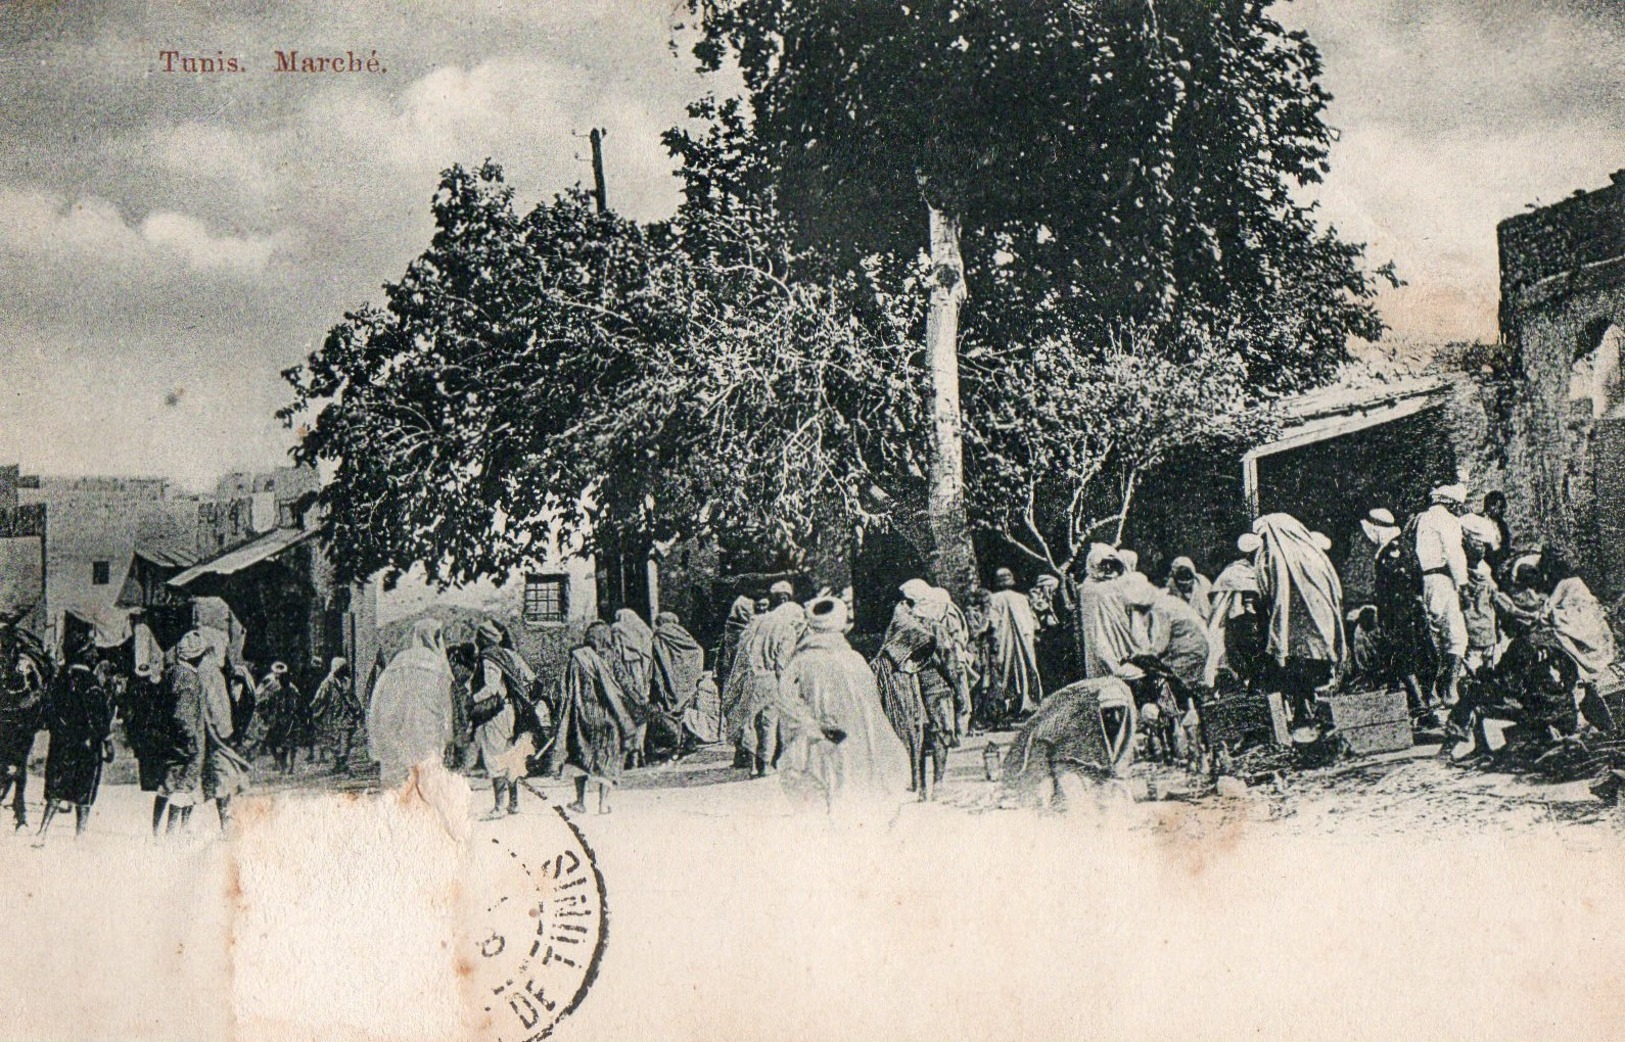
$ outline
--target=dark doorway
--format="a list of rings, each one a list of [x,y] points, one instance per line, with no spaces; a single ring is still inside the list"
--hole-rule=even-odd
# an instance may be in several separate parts
[[[1373,507],[1386,507],[1401,521],[1426,507],[1429,489],[1455,479],[1457,463],[1440,408],[1434,408],[1386,423],[1263,456],[1257,460],[1259,513],[1287,512],[1330,538],[1333,545],[1329,555],[1344,579],[1345,603],[1358,604],[1370,597],[1370,559],[1375,550],[1363,536],[1359,523]]]

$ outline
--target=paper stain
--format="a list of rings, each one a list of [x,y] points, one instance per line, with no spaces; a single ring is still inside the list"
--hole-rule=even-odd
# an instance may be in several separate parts
[[[1234,856],[1251,830],[1244,807],[1176,802],[1159,802],[1150,805],[1154,823],[1152,830],[1162,854],[1167,861],[1194,880],[1204,876],[1220,861]]]
[[[401,788],[382,793],[280,794],[243,800],[229,837],[228,868],[222,895],[230,911],[226,959],[230,968],[233,1036],[239,1038],[330,1037],[342,1038],[469,1037],[462,983],[467,967],[461,942],[463,876],[469,831],[467,785],[449,786],[447,772],[427,770],[415,773]]]

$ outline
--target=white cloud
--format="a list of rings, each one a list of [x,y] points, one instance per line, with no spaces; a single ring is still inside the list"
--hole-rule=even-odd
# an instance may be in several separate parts
[[[215,233],[199,220],[183,214],[156,210],[137,224],[128,223],[113,203],[90,195],[73,200],[47,192],[0,186],[0,254],[26,260],[41,259],[90,268],[101,266],[128,268],[147,266],[226,272],[247,276],[264,271],[272,256],[276,244],[270,236],[237,236]]]
[[[231,270],[246,273],[262,272],[270,260],[274,247],[270,236],[236,237],[212,234],[201,222],[181,214],[162,212],[147,216],[140,228],[141,238],[148,244],[182,258],[191,266],[200,270]]]

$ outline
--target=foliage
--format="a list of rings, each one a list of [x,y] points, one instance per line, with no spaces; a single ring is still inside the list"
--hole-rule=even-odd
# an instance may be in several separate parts
[[[714,527],[760,532],[764,541],[803,546],[818,526],[877,517],[889,503],[883,487],[917,470],[920,388],[907,376],[920,368],[907,335],[918,317],[863,272],[819,283],[786,280],[792,257],[765,215],[690,210],[676,222],[645,227],[593,210],[589,196],[575,190],[519,216],[499,168],[489,162],[476,171],[448,169],[432,204],[437,228],[430,246],[386,292],[387,305],[348,313],[304,366],[286,372],[295,398],[281,413],[286,422],[307,421],[296,455],[336,465],[336,477],[322,492],[331,547],[347,576],[402,572],[421,561],[435,580],[453,582],[498,574],[543,558],[560,542],[667,537]],[[855,299],[883,321],[859,321],[847,302]]]
[[[1234,353],[1211,345],[1186,362],[1174,363],[1150,349],[1150,337],[1131,328],[1098,350],[1058,337],[1034,344],[1028,366],[990,369],[987,401],[995,403],[971,428],[970,447],[979,517],[1012,545],[1057,574],[1065,574],[1093,541],[1119,542],[1140,481],[1177,450],[1258,441],[1273,430],[1273,416],[1251,394],[1243,366]]]
[[[746,86],[758,174],[739,183],[760,192],[761,170],[772,170],[773,197],[804,242],[817,243],[838,266],[873,253],[913,256],[925,240],[925,202],[961,219],[971,296],[964,322],[966,339],[999,346],[1066,334],[1101,344],[1126,323],[1158,332],[1157,348],[1175,358],[1200,346],[1183,336],[1194,328],[1237,348],[1257,383],[1286,390],[1331,378],[1351,336],[1376,339],[1383,329],[1370,303],[1378,276],[1361,268],[1362,249],[1320,226],[1294,193],[1325,174],[1330,140],[1318,52],[1303,33],[1289,32],[1267,14],[1274,0],[910,0],[854,4],[841,0],[691,0],[704,32],[694,51],[705,69],[737,65]],[[728,131],[737,152],[745,139],[735,110]]]
[[[793,553],[821,532],[904,520],[898,503],[921,503],[929,454],[925,365],[919,347],[927,294],[919,261],[928,203],[960,219],[970,292],[962,327],[967,476],[976,516],[1055,568],[1129,511],[1138,478],[1176,447],[1247,435],[1258,424],[1247,389],[1290,390],[1330,378],[1350,337],[1380,335],[1361,249],[1321,226],[1295,193],[1324,174],[1330,135],[1314,46],[1267,17],[1273,0],[874,0],[690,0],[701,16],[701,65],[737,64],[747,89],[743,99],[701,98],[691,109],[699,124],[664,137],[681,164],[685,203],[674,220],[644,226],[595,210],[588,195],[572,190],[521,215],[496,165],[447,171],[434,199],[435,237],[378,306],[347,313],[305,365],[286,373],[294,394],[282,417],[306,424],[296,455],[337,468],[322,495],[332,550],[348,577],[423,565],[440,582],[502,575],[547,555],[556,542],[623,543],[705,532],[742,533]]]

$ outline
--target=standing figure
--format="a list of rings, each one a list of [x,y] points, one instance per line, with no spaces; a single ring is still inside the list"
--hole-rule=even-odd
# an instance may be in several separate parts
[[[395,655],[375,680],[367,715],[367,737],[371,757],[380,763],[380,783],[386,790],[402,786],[414,768],[441,761],[454,737],[453,674],[444,646],[440,621],[425,617],[414,622],[407,647]]]
[[[713,703],[708,720],[697,703],[699,687],[704,671],[704,649],[683,626],[675,612],[661,612],[656,618],[652,641],[651,708],[649,746],[664,755],[681,755],[695,742],[709,743],[719,740],[720,721]]]
[[[948,596],[920,579],[911,579],[900,587],[901,596],[879,653],[871,665],[883,711],[908,754],[911,772],[909,789],[928,799],[933,785],[942,782],[949,748],[958,744],[954,707],[968,697],[966,675],[947,621]]]
[[[303,710],[303,701],[297,688],[293,683],[286,665],[280,661],[273,662],[257,693],[257,702],[263,708],[265,728],[262,745],[272,753],[277,772],[290,775],[294,770]]]
[[[114,709],[107,689],[92,667],[96,649],[88,631],[73,639],[75,646],[66,650],[67,668],[59,672],[47,695],[45,720],[50,736],[45,775],[45,805],[37,842],[41,843],[56,813],[71,805],[75,812],[75,835],[84,833],[94,800],[97,796],[103,763],[112,759],[111,727]]]
[[[365,714],[354,692],[348,661],[341,657],[331,659],[329,671],[316,690],[310,706],[318,739],[324,750],[332,751],[335,773],[347,772],[356,732]]]
[[[1053,573],[1039,576],[1028,596],[1038,627],[1035,642],[1039,672],[1046,695],[1077,679],[1081,673],[1076,659],[1076,641],[1073,624],[1076,607],[1071,598],[1071,587]]]
[[[314,696],[327,674],[327,666],[313,654],[305,667],[294,680],[294,685],[300,696],[296,732],[296,756],[298,748],[305,750],[306,764],[314,764],[326,760],[329,749],[321,742],[313,707]]]
[[[974,671],[971,691],[972,705],[972,716],[968,734],[975,735],[997,726],[1001,716],[1000,704],[993,697],[996,680],[994,641],[991,622],[992,592],[979,586],[972,590],[968,598],[965,613]],[[1039,655],[1043,653],[1042,645],[1038,645]]]
[[[222,831],[229,825],[231,798],[248,790],[252,767],[229,743],[234,734],[232,707],[228,682],[224,672],[227,654],[227,635],[218,629],[204,628],[202,632],[210,647],[198,664],[198,675],[203,695],[203,735],[205,742],[202,781],[202,799],[214,801]]]
[[[0,618],[0,768],[5,774],[0,780],[0,800],[12,795],[14,826],[18,831],[26,827],[26,793],[28,760],[38,732],[45,727],[44,705],[50,678],[49,661],[41,648],[36,652],[27,647],[24,632],[16,628],[14,621]]]
[[[1136,645],[1133,623],[1111,580],[1130,571],[1118,550],[1105,544],[1097,543],[1092,545],[1085,559],[1086,578],[1078,586],[1076,600],[1077,608],[1075,622],[1079,652],[1086,680],[1112,675],[1135,653]]]
[[[203,776],[207,745],[204,692],[198,666],[209,649],[209,642],[198,629],[186,633],[173,649],[175,661],[167,671],[170,719],[164,776],[155,801],[153,823],[155,835],[166,806],[168,811],[166,833],[188,823],[193,808],[203,797]]]
[[[793,601],[793,587],[786,581],[776,582],[769,592],[775,606],[754,618],[742,636],[735,663],[723,693],[723,702],[726,738],[739,749],[739,763],[750,766],[756,776],[762,776],[774,765],[779,747],[777,699],[779,677],[806,628],[804,609]]]
[[[251,732],[256,723],[257,692],[251,671],[247,664],[228,666],[227,681],[231,704],[231,720],[230,737],[233,747],[242,755],[251,762],[253,751],[249,744]]]
[[[1464,508],[1467,491],[1460,483],[1435,487],[1430,496],[1430,507],[1417,518],[1415,533],[1415,554],[1420,569],[1422,609],[1437,660],[1432,690],[1435,702],[1453,707],[1458,699],[1458,689],[1469,642],[1460,594],[1468,581],[1468,570],[1459,515]]]
[[[132,634],[133,664],[120,709],[126,742],[137,762],[139,791],[156,794],[166,769],[165,752],[169,744],[168,735],[171,719],[165,673],[164,653],[141,614],[132,611]]]
[[[716,674],[726,687],[744,633],[757,613],[755,598],[742,591],[731,605],[727,615],[716,661]]]
[[[844,602],[834,597],[820,597],[812,603],[808,616],[808,631],[784,670],[777,698],[785,735],[781,780],[788,794],[805,807],[843,816],[852,812],[894,809],[907,784],[908,754],[882,711],[874,674],[844,637],[848,614]]]
[[[480,659],[471,713],[476,729],[476,740],[492,785],[494,806],[488,817],[494,818],[502,816],[506,796],[506,814],[517,815],[519,780],[528,774],[527,761],[538,751],[536,707],[529,696],[535,681],[534,673],[513,648],[510,635],[496,622],[488,619],[480,624],[475,637]]]
[[[1037,644],[1039,622],[1028,596],[1016,589],[1015,577],[1009,568],[1000,568],[995,573],[992,593],[988,608],[989,635],[991,647],[991,674],[988,679],[987,696],[995,723],[999,725],[1010,723],[1034,711],[1044,695],[1043,681],[1039,670]]]
[[[1262,544],[1260,537],[1252,532],[1246,532],[1237,539],[1237,549],[1243,555],[1225,567],[1215,580],[1211,596],[1211,610],[1208,622],[1209,658],[1204,674],[1204,685],[1210,688],[1218,686],[1221,673],[1228,673],[1248,688],[1258,678],[1265,647],[1264,628],[1259,621],[1259,587],[1254,559]]]
[[[1334,567],[1309,530],[1289,514],[1266,514],[1255,521],[1252,531],[1262,539],[1255,561],[1259,592],[1268,617],[1266,669],[1276,690],[1282,694],[1298,726],[1307,726],[1313,718],[1316,689],[1332,679],[1347,657],[1340,580]]]
[[[1493,667],[1495,650],[1501,640],[1496,611],[1496,595],[1499,591],[1488,557],[1499,546],[1500,532],[1488,517],[1470,514],[1462,517],[1463,547],[1467,562],[1467,582],[1461,593],[1464,619],[1468,633],[1468,650],[1464,665],[1464,674],[1476,676]]]
[[[1372,582],[1379,634],[1381,675],[1384,681],[1404,688],[1414,711],[1421,712],[1431,700],[1421,685],[1421,677],[1432,674],[1434,670],[1421,601],[1421,580],[1415,554],[1417,517],[1401,527],[1387,508],[1374,508],[1361,523],[1362,530],[1376,549],[1372,560]]]
[[[453,730],[447,755],[449,768],[453,770],[466,770],[474,767],[474,727],[472,719],[472,698],[479,665],[479,653],[474,641],[464,641],[445,649],[444,657],[450,666],[452,678],[451,699],[453,718]]]
[[[617,609],[612,627],[616,641],[615,653],[610,663],[637,724],[628,755],[628,767],[641,766],[646,755],[648,720],[650,713],[651,675],[653,655],[653,633],[641,617],[631,608]]]
[[[553,742],[548,755],[549,772],[562,774],[566,767],[574,769],[577,798],[568,808],[578,813],[586,812],[586,795],[589,785],[597,785],[599,814],[609,813],[609,790],[621,776],[625,752],[636,730],[623,693],[606,658],[615,652],[616,640],[610,625],[596,620],[588,628],[582,645],[572,650],[567,668]]]
[[[1503,566],[1510,558],[1513,551],[1513,534],[1506,519],[1507,497],[1503,492],[1496,490],[1485,494],[1482,503],[1482,515],[1496,527],[1497,537],[1495,544],[1486,551],[1485,559],[1498,579],[1502,576]]]

